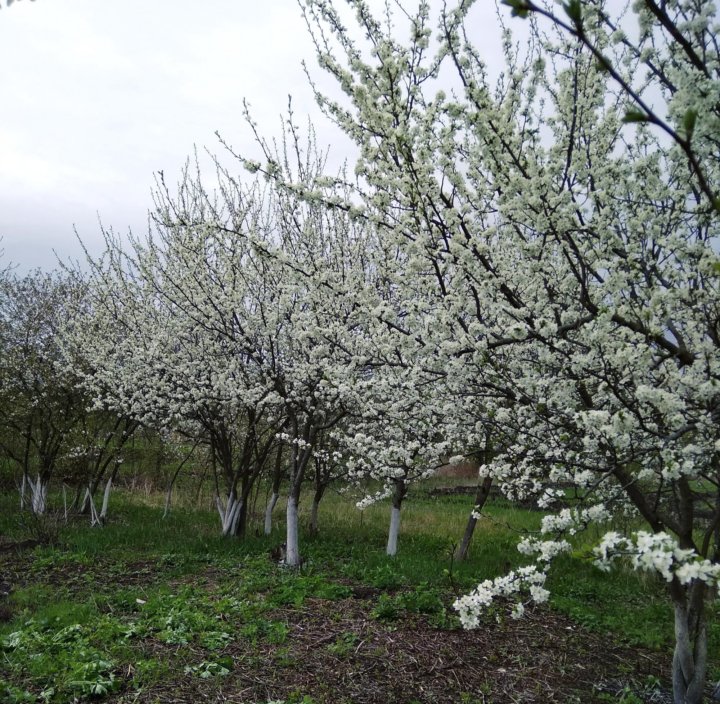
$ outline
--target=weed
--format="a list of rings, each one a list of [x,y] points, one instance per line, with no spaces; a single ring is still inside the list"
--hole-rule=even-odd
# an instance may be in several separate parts
[[[277,621],[271,621],[263,619],[259,619],[249,623],[242,627],[241,631],[241,635],[254,643],[260,640],[264,640],[272,644],[281,644],[285,642],[289,632],[289,628],[285,623]]]
[[[150,686],[168,677],[172,672],[170,664],[166,661],[150,658],[146,659],[138,659],[135,663],[132,669],[132,682],[136,689]]]
[[[422,583],[413,590],[400,593],[394,596],[381,594],[371,615],[378,620],[393,621],[400,619],[406,613],[422,614],[430,616],[432,625],[439,627],[446,626],[448,621],[444,604],[441,597],[439,589],[430,586],[426,583]]]
[[[184,669],[185,674],[193,674],[203,679],[207,679],[215,677],[222,677],[230,674],[233,667],[233,662],[231,656],[226,656],[210,661],[203,661],[197,665],[193,666],[186,666]]]
[[[13,685],[0,678],[0,701],[1,701],[7,704],[21,704],[27,702],[36,702],[36,697],[29,692]]]
[[[60,536],[67,522],[61,514],[48,511],[42,514],[38,514],[31,511],[24,511],[19,513],[18,522],[18,526],[22,534],[26,536],[31,541],[36,542],[41,545],[54,546],[60,544]]]
[[[339,658],[344,658],[354,651],[359,640],[357,634],[351,632],[347,632],[340,635],[334,642],[327,646],[327,651]]]
[[[306,598],[311,597],[330,600],[335,600],[347,597],[351,594],[351,589],[346,586],[337,584],[320,575],[300,575],[290,574],[280,586],[273,590],[270,600],[274,605],[282,605],[291,604],[298,607],[303,604]]]
[[[371,616],[376,619],[383,621],[394,621],[400,618],[400,610],[395,599],[385,594],[381,594],[376,605],[371,612]]]
[[[427,614],[436,614],[444,611],[444,605],[438,589],[430,587],[427,583],[422,583],[416,587],[413,591],[406,592],[399,595],[397,599],[400,605],[406,610],[414,613]]]
[[[4,653],[4,659],[11,673],[43,688],[41,697],[49,702],[70,700],[78,696],[102,696],[117,689],[119,685],[113,672],[115,665],[104,653],[91,644],[88,630],[80,624],[63,625],[57,622],[51,623],[28,620],[21,629],[11,633],[0,640],[0,648]]]
[[[283,647],[275,650],[275,661],[280,667],[293,668],[297,666],[297,660],[288,647]],[[291,696],[288,701],[294,701]]]
[[[370,571],[364,576],[366,581],[372,586],[380,589],[391,590],[399,588],[405,584],[406,578],[397,572],[395,565],[386,564],[377,567]]]

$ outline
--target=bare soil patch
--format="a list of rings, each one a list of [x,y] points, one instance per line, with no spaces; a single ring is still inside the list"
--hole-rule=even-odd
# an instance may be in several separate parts
[[[335,600],[307,597],[301,606],[285,606],[266,612],[266,619],[286,625],[288,635],[279,642],[239,637],[221,651],[209,652],[193,645],[182,649],[151,638],[142,642],[143,655],[171,663],[173,675],[139,690],[133,688],[134,662],[121,663],[115,673],[123,687],[104,701],[144,704],[214,702],[259,703],[278,700],[306,704],[429,704],[596,703],[620,700],[622,693],[632,693],[639,701],[660,704],[671,701],[663,675],[670,670],[667,654],[626,646],[613,636],[591,632],[549,608],[535,609],[519,621],[489,619],[475,631],[434,626],[429,618],[413,613],[394,621],[381,621],[371,613],[384,591],[373,586],[343,582],[353,591],[347,598]],[[93,588],[83,577],[103,568],[99,564],[32,567],[32,552],[0,554],[0,577],[18,587],[37,582],[79,594]],[[116,588],[162,579],[153,560],[137,560],[111,576]],[[223,575],[212,565],[172,582],[192,585],[194,590],[213,596]],[[233,667],[228,675],[203,679],[184,667],[220,657],[230,657]],[[239,635],[245,624],[227,619]]]
[[[300,607],[288,607],[270,612],[267,617],[285,622],[290,630],[283,644],[233,642],[222,653],[232,657],[232,673],[211,682],[192,675],[181,675],[171,684],[159,684],[142,693],[115,697],[115,702],[264,702],[274,700],[302,701],[306,695],[319,704],[429,704],[541,702],[611,702],[619,692],[632,692],[642,701],[659,703],[671,700],[660,691],[646,691],[645,683],[668,668],[662,654],[622,646],[612,638],[590,633],[549,609],[538,610],[519,621],[491,621],[476,631],[433,628],[422,615],[387,624],[371,617],[373,601],[353,597],[337,601],[309,599]],[[155,655],[160,656],[164,647],[158,643]]]

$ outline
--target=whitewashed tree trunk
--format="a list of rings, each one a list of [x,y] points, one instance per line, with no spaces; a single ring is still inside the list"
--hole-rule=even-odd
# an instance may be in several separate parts
[[[48,482],[39,475],[34,482],[30,477],[27,478],[31,494],[31,504],[32,512],[37,515],[42,515],[46,512],[47,506],[47,502]]]
[[[221,517],[222,527],[222,535],[236,535],[240,516],[243,505],[243,499],[237,497],[234,489],[229,495],[224,508],[218,496],[216,494],[216,504]]]
[[[286,564],[293,567],[300,567],[300,560],[298,530],[298,501],[296,496],[291,492],[288,496],[287,502],[286,521],[287,530],[286,533]]]
[[[225,510],[224,505],[223,507],[222,501],[218,493],[215,493],[214,498],[215,505],[219,515],[222,524],[224,522]]]
[[[397,552],[398,540],[400,525],[400,506],[392,505],[391,512],[390,523],[386,553],[389,556],[395,556]]]
[[[228,526],[229,534],[232,535],[238,535],[238,528],[242,511],[244,506],[244,499],[240,498],[235,501],[235,505],[232,512]]]
[[[91,527],[97,525],[101,525],[101,521],[97,511],[93,497],[89,486],[86,490],[84,499],[83,504],[89,506],[90,516],[90,523]]]
[[[675,647],[672,665],[673,694],[674,704],[701,704],[704,700],[704,692],[707,669],[707,635],[704,605],[706,586],[697,579],[690,587],[687,600],[674,600],[675,624]]]
[[[393,479],[394,487],[392,497],[392,504],[386,552],[387,556],[395,556],[397,552],[398,541],[400,526],[400,514],[402,503],[407,493],[407,485],[403,479]]]
[[[314,432],[309,426],[309,419],[302,434],[297,433],[297,427],[293,434],[296,438],[303,437],[305,443],[302,449],[297,446],[293,448],[292,470],[290,474],[286,515],[286,565],[293,567],[301,567],[301,558],[299,548],[299,529],[298,510],[302,485],[308,463],[311,457],[312,445],[314,438]]]
[[[103,497],[103,501],[99,517],[100,521],[104,523],[106,521],[108,510],[109,504],[109,500],[113,479],[112,474],[108,479],[105,486]]]
[[[264,524],[264,535],[270,535],[272,531],[272,514],[275,507],[277,503],[279,498],[279,493],[273,492],[270,498],[266,507],[265,513]]]
[[[26,472],[23,472],[21,485],[20,490],[20,511],[24,510],[25,506],[25,496],[28,479]]]
[[[90,489],[86,487],[86,491],[83,497],[82,503],[80,507],[80,513],[85,514],[90,511],[91,495]]]

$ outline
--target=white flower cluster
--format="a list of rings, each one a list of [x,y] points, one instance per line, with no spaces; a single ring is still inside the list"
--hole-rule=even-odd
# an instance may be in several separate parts
[[[538,562],[550,563],[557,555],[570,552],[572,547],[566,540],[554,540],[544,541],[530,537],[522,540],[517,546],[518,551],[526,555],[531,555],[536,554]]]
[[[368,495],[356,503],[356,508],[361,511],[365,510],[370,506],[391,496],[393,492],[392,486],[385,486],[383,489],[372,495]]]
[[[311,447],[311,444],[302,438],[298,437],[293,437],[286,433],[276,433],[275,437],[279,440],[295,446],[299,449],[305,449]]]
[[[550,514],[543,517],[541,527],[542,534],[555,533],[562,533],[566,532],[573,535],[591,523],[601,523],[610,519],[611,515],[604,504],[598,504],[588,508],[576,509],[565,508],[556,514]]]
[[[695,580],[700,580],[710,585],[720,583],[720,565],[699,557],[693,549],[681,549],[673,537],[664,532],[654,533],[640,531],[629,538],[616,532],[608,532],[594,551],[596,558],[595,565],[608,572],[613,563],[620,558],[628,558],[635,569],[657,573],[669,582],[676,578],[681,584],[686,585]]]
[[[479,627],[481,614],[488,609],[498,597],[515,598],[511,613],[512,618],[518,618],[524,614],[524,605],[522,599],[516,599],[524,594],[531,601],[538,603],[545,603],[549,596],[548,590],[544,588],[546,573],[537,569],[534,565],[522,567],[504,576],[482,582],[469,594],[462,596],[454,602],[453,607],[458,613],[463,627],[469,629]]]

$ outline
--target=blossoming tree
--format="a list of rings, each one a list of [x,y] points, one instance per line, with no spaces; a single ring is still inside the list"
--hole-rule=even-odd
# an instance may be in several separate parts
[[[77,281],[61,275],[32,272],[22,277],[11,275],[4,276],[0,285],[0,385],[3,399],[0,410],[0,446],[4,454],[22,469],[21,500],[22,506],[26,487],[30,490],[32,512],[43,515],[47,508],[48,487],[64,454],[72,450],[69,441],[85,417],[84,401],[75,386],[75,379],[63,363],[63,357],[57,338],[59,329],[73,300],[80,290]]]
[[[202,215],[206,202],[196,183],[185,180],[176,201],[159,196],[156,237],[143,242],[136,240],[126,249],[109,237],[105,259],[94,263],[91,291],[95,299],[88,314],[77,319],[74,328],[74,345],[86,358],[85,386],[94,392],[96,404],[126,413],[146,426],[179,432],[202,441],[212,450],[224,482],[224,501],[216,480],[216,499],[224,534],[239,534],[244,530],[248,496],[274,444],[279,426],[272,386],[259,372],[255,360],[262,351],[255,343],[258,320],[249,289],[262,286],[251,266],[237,270],[250,256],[247,240],[229,238],[221,228],[211,228]],[[258,217],[257,203],[251,191],[237,197],[233,214],[239,226]]]
[[[568,2],[564,22],[543,5],[511,1],[515,14],[550,14],[566,33],[543,33],[535,23],[521,52],[505,34],[506,68],[493,86],[473,37],[473,2],[464,2],[440,18],[437,51],[431,51],[428,3],[409,19],[410,39],[406,45],[359,0],[349,0],[364,38],[356,41],[331,1],[310,0],[304,4],[321,66],[336,77],[346,99],[317,95],[321,106],[360,146],[358,198],[389,241],[408,254],[402,265],[434,273],[434,349],[444,357],[447,374],[467,381],[466,393],[477,397],[477,416],[496,438],[496,456],[480,470],[511,497],[535,496],[550,511],[543,523],[543,537],[526,539],[519,547],[536,562],[481,586],[455,604],[466,627],[477,626],[481,613],[497,595],[518,597],[513,614],[521,614],[524,596],[543,602],[546,567],[554,556],[569,549],[568,535],[631,510],[644,527],[632,536],[610,531],[597,547],[597,563],[605,569],[624,555],[636,569],[650,569],[666,581],[675,612],[676,648],[672,667],[675,702],[701,702],[706,674],[706,600],[715,596],[720,572],[720,431],[717,241],[720,90],[714,4],[637,2],[635,28],[632,16],[615,17],[602,2]],[[563,487],[574,487],[577,501],[569,506]]]

